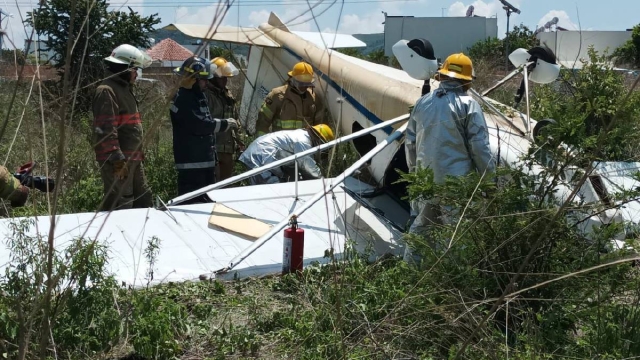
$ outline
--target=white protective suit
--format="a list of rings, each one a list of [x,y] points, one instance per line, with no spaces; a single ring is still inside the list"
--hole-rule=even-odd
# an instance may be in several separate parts
[[[490,150],[488,130],[481,107],[476,101],[463,90],[461,81],[449,80],[440,82],[439,88],[423,96],[417,101],[409,119],[406,134],[405,148],[408,167],[411,173],[419,165],[424,168],[432,168],[434,175],[434,182],[443,183],[446,176],[463,176],[475,170],[481,173],[494,171],[495,163]],[[433,205],[423,201],[418,202],[414,201],[411,205],[412,217],[416,217],[410,228],[410,233],[421,232],[432,222],[438,223],[438,209]]]
[[[297,129],[295,130],[284,130],[266,134],[261,136],[254,140],[244,152],[240,156],[238,160],[245,164],[250,170],[282,159],[292,155],[309,149],[313,147],[309,132],[305,129]],[[277,167],[250,178],[251,185],[279,183],[287,174],[286,170],[281,167]],[[312,154],[298,160],[298,170],[302,175],[304,179],[317,179],[321,177],[321,172],[314,159]],[[290,168],[294,167],[292,161]]]

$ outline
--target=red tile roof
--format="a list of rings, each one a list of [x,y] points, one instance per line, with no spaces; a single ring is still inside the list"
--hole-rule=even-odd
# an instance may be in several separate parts
[[[169,38],[166,38],[147,50],[147,54],[155,61],[182,61],[194,55],[191,51],[179,44],[175,41]]]

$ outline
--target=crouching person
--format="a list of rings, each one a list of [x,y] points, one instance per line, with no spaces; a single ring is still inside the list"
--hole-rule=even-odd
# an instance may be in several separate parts
[[[319,124],[305,129],[283,130],[263,135],[254,140],[240,156],[238,160],[250,169],[257,168],[269,164],[328,142],[334,140],[334,133],[326,124]],[[270,184],[282,182],[294,181],[298,175],[294,173],[295,163],[290,165],[278,167],[261,173],[250,178],[250,183],[254,185],[261,184]],[[322,174],[312,155],[308,155],[298,160],[298,170],[304,180],[321,178]]]
[[[29,188],[21,184],[19,180],[14,177],[6,167],[0,165],[0,199],[9,201],[12,207],[19,207],[24,206],[27,201],[29,193]]]

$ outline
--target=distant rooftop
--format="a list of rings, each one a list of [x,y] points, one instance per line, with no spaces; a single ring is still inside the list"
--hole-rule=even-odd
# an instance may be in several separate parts
[[[193,56],[193,52],[169,38],[166,38],[147,50],[147,54],[155,61],[181,61],[185,60],[190,57]]]

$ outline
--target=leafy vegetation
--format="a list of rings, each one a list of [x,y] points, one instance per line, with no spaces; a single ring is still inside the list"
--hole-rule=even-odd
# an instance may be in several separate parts
[[[90,109],[92,85],[102,77],[103,73],[102,59],[110,54],[115,47],[121,44],[127,44],[147,48],[150,44],[146,34],[152,31],[154,26],[161,22],[156,14],[144,17],[129,8],[129,12],[108,9],[110,4],[105,0],[98,0],[93,2],[65,0],[44,1],[39,8],[29,12],[25,22],[34,28],[37,34],[45,38],[45,47],[42,51],[54,51],[53,64],[60,74],[64,73],[66,64],[70,64],[68,70],[71,75],[71,84],[78,84],[81,91],[76,99],[76,109],[80,112],[86,111]],[[68,51],[69,40],[73,43],[74,51]]]
[[[631,38],[626,43],[615,50],[612,55],[616,58],[616,65],[630,65],[636,68],[640,68],[640,24],[633,27]]]

